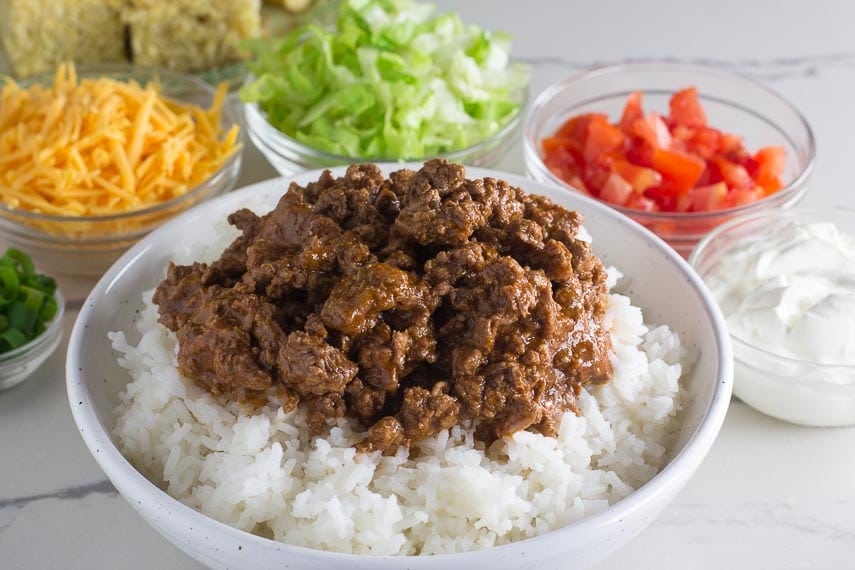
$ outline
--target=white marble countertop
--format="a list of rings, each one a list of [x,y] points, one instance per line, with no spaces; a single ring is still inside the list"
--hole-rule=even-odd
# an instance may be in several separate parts
[[[436,1],[441,8],[456,7],[466,20],[515,34],[515,55],[532,64],[534,94],[555,81],[592,65],[653,58],[706,63],[744,72],[768,83],[801,109],[815,130],[819,156],[805,204],[855,206],[851,175],[852,132],[855,127],[855,4],[847,0],[806,2],[796,0],[726,1],[589,2],[470,0],[466,2]],[[713,450],[688,486],[663,515],[631,544],[598,566],[599,570],[683,568],[713,569],[794,568],[852,568],[855,544],[855,428],[811,429],[771,420],[735,400]],[[83,570],[164,568],[193,569],[200,566],[161,538],[118,495],[87,452],[71,418],[64,390],[65,343],[29,381],[0,395],[0,569],[67,569]],[[59,281],[71,303],[65,319],[68,332],[91,282],[63,278]],[[249,148],[240,186],[274,176],[275,172],[253,148]],[[501,170],[522,173],[520,145],[507,156]]]

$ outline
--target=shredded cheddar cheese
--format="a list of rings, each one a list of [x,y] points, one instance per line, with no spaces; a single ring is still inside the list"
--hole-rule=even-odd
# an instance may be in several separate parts
[[[53,215],[73,217],[110,215],[141,209],[167,202],[188,192],[214,174],[238,148],[236,124],[225,135],[219,125],[227,85],[220,84],[210,110],[177,102],[163,96],[159,85],[120,81],[108,78],[78,80],[73,65],[59,66],[52,86],[33,85],[25,89],[11,80],[0,90],[0,198],[9,208]]]

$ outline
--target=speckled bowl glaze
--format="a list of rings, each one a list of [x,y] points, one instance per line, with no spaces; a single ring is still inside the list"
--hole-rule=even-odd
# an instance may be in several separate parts
[[[718,433],[730,401],[733,367],[731,347],[724,319],[701,280],[680,256],[653,234],[611,208],[579,195],[513,175],[470,167],[468,177],[496,177],[584,213],[587,228],[594,237],[594,250],[606,264],[618,266],[626,275],[619,288],[644,309],[646,322],[666,323],[681,334],[686,345],[701,351],[692,372],[683,378],[689,394],[677,443],[669,452],[668,464],[651,481],[607,510],[556,531],[505,546],[463,554],[417,557],[373,557],[332,553],[287,545],[239,531],[209,518],[175,500],[138,472],[120,453],[111,434],[120,393],[130,376],[118,365],[106,335],[111,330],[131,331],[134,312],[141,304],[141,292],[153,288],[162,277],[173,250],[203,237],[198,230],[248,203],[273,206],[292,180],[302,184],[318,179],[319,170],[293,177],[267,181],[197,206],[150,234],[125,254],[101,279],[82,308],[69,342],[67,365],[67,389],[74,418],[88,449],[115,486],[137,512],[163,536],[196,560],[216,569],[327,569],[414,570],[506,568],[573,568],[587,566],[623,546],[650,524],[682,489],[706,456]],[[384,172],[419,165],[383,165]],[[344,167],[333,171],[343,175]]]

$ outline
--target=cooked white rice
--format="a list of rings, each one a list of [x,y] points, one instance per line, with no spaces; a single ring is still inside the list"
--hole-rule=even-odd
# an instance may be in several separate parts
[[[340,552],[382,555],[440,554],[485,548],[542,534],[603,510],[646,482],[660,469],[676,432],[681,394],[679,380],[688,357],[677,335],[664,326],[647,329],[640,310],[624,295],[610,294],[606,321],[612,336],[614,376],[608,384],[581,392],[578,415],[565,413],[557,438],[524,431],[496,442],[488,449],[473,439],[472,430],[462,424],[390,456],[355,453],[353,446],[364,434],[347,420],[340,420],[325,437],[309,437],[303,409],[288,413],[269,405],[256,415],[243,414],[236,406],[226,408],[178,373],[176,336],[158,323],[150,292],[136,326],[142,339],[134,346],[121,331],[109,336],[132,380],[122,392],[115,432],[121,451],[138,469],[180,501],[224,523],[287,543]],[[223,245],[187,252],[179,262],[216,257]],[[234,235],[224,231],[226,244]]]

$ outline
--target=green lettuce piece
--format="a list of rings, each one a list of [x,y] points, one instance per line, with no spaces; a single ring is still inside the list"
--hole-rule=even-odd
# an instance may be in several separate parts
[[[242,44],[253,56],[248,65],[255,79],[240,89],[241,100],[258,104],[274,127],[307,145],[326,152],[362,159],[420,159],[469,147],[499,131],[519,110],[524,90],[529,80],[526,66],[509,63],[510,38],[507,34],[490,32],[473,25],[465,25],[456,13],[435,14],[431,5],[409,0],[345,0],[339,8],[337,22],[331,30],[308,24],[274,41],[252,40]]]

